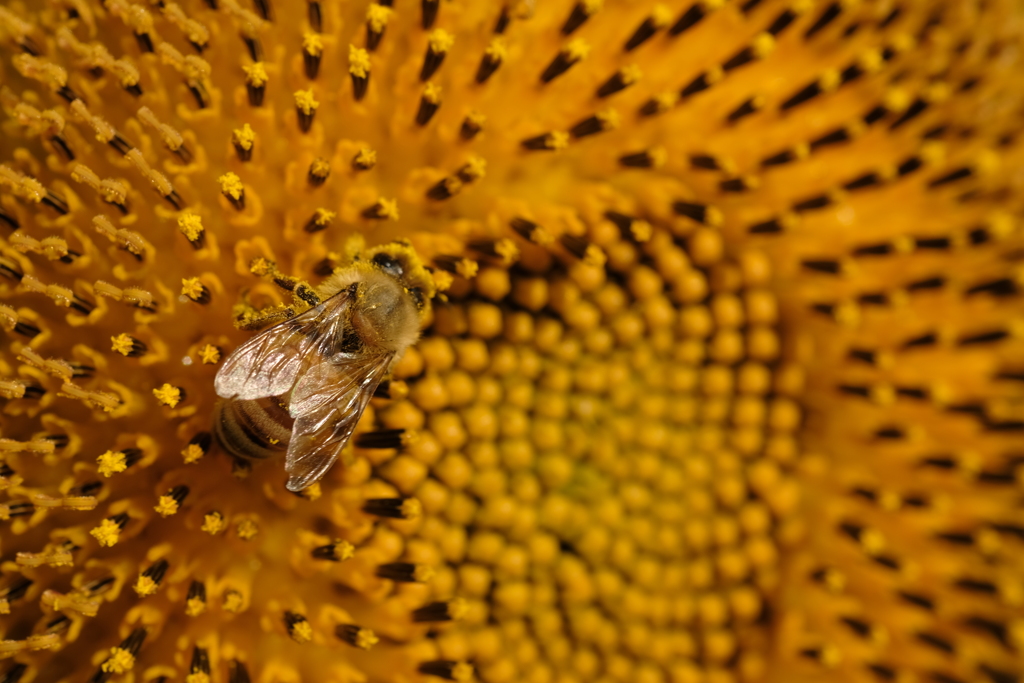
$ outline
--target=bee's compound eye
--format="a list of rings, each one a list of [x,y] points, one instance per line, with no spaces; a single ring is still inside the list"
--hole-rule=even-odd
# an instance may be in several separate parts
[[[393,257],[383,252],[375,254],[372,258],[372,262],[379,268],[387,274],[393,277],[398,278],[403,276],[404,270],[401,263]]]
[[[408,295],[412,298],[415,305],[417,309],[421,309],[424,307],[425,301],[423,293],[421,289],[417,287],[412,288],[408,289]]]

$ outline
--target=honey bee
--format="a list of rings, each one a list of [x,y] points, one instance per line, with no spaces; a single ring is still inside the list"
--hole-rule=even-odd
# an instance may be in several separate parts
[[[363,251],[351,247],[351,263],[336,270],[315,292],[307,285],[304,298],[316,303],[307,310],[255,335],[229,355],[215,377],[215,391],[223,400],[218,403],[214,425],[215,436],[227,452],[238,457],[261,459],[285,453],[286,487],[296,493],[321,479],[340,455],[378,385],[416,339],[429,313],[429,301],[434,292],[433,279],[409,244],[391,243]]]

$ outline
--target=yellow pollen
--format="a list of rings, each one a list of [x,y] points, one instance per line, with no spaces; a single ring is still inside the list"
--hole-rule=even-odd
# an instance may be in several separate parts
[[[241,198],[244,190],[242,182],[238,175],[232,172],[229,172],[222,175],[218,178],[222,193],[236,200]]]
[[[203,364],[215,364],[219,362],[222,356],[222,352],[220,348],[211,344],[207,344],[199,349],[199,355],[200,359]]]
[[[197,597],[193,597],[186,600],[185,612],[187,616],[194,617],[201,615],[205,612],[207,606],[205,601]]]
[[[305,53],[314,56],[318,56],[322,54],[323,48],[323,41],[319,34],[307,31],[303,33],[302,47]]]
[[[445,53],[449,51],[454,42],[454,36],[442,29],[435,29],[428,35],[428,43],[430,51],[436,54]]]
[[[257,535],[259,530],[257,525],[254,521],[246,519],[239,522],[236,527],[236,532],[239,538],[246,541],[253,539]]]
[[[596,114],[603,130],[611,130],[617,128],[620,124],[621,120],[620,116],[616,110],[609,108],[601,111]]]
[[[158,388],[153,390],[153,394],[160,404],[172,408],[176,407],[182,401],[182,393],[181,389],[172,385],[165,383]]]
[[[327,209],[319,208],[314,213],[313,222],[320,227],[325,227],[331,224],[336,216],[336,213]],[[361,155],[363,150],[359,151]]]
[[[210,683],[210,678],[209,674],[200,671],[188,674],[185,679],[185,683]]]
[[[157,591],[158,585],[153,579],[147,576],[139,576],[132,589],[141,597],[146,597],[153,594]]]
[[[262,257],[257,257],[250,263],[249,270],[253,275],[262,276],[268,275],[272,273],[274,269],[274,265]]]
[[[365,78],[370,72],[370,64],[369,53],[365,49],[349,44],[349,72],[353,75],[360,78]],[[379,5],[371,5],[371,7],[379,7]]]
[[[474,678],[474,667],[470,664],[466,662],[459,662],[451,670],[451,676],[452,680],[462,683],[466,683]]]
[[[441,100],[442,90],[441,86],[431,82],[428,82],[425,87],[422,96],[425,101],[434,104],[439,104]]]
[[[196,444],[188,444],[181,452],[183,459],[186,464],[193,464],[199,461],[204,456],[204,452],[200,446]]]
[[[410,498],[402,502],[401,509],[402,514],[405,519],[416,519],[422,515],[422,505],[418,499]]]
[[[257,62],[251,65],[245,65],[242,67],[245,73],[246,79],[246,83],[251,86],[259,88],[265,86],[269,78],[264,65],[262,62]]]
[[[222,603],[222,606],[225,611],[232,613],[239,613],[244,607],[243,597],[238,591],[230,590],[225,592]]]
[[[507,55],[507,46],[504,40],[500,37],[496,37],[491,39],[485,51],[485,55],[493,61],[503,61]]]
[[[379,639],[372,630],[365,628],[360,628],[355,635],[354,643],[355,647],[365,650],[368,650],[378,643]]]
[[[367,9],[367,25],[375,32],[380,33],[384,29],[388,22],[392,13],[392,9],[383,5],[372,3]]]
[[[202,295],[204,290],[204,286],[197,277],[182,279],[182,283],[181,294],[192,300],[198,300]]]
[[[241,128],[232,130],[232,144],[244,150],[251,150],[255,141],[255,133],[247,122]],[[178,220],[180,225],[181,219]],[[194,239],[190,235],[190,239]],[[198,217],[195,218],[198,222]]]
[[[773,36],[769,33],[759,33],[753,38],[751,46],[755,55],[759,58],[763,58],[772,52],[775,46],[775,41]]]
[[[589,53],[591,49],[590,44],[581,38],[577,38],[569,41],[563,49],[563,53],[572,61],[576,61],[584,59]]]
[[[370,148],[362,147],[357,153],[353,161],[359,167],[363,169],[369,169],[376,165],[377,158],[376,151]]]
[[[105,477],[109,477],[116,473],[124,472],[127,466],[125,453],[118,451],[112,451],[108,450],[97,458],[98,468],[98,472]]]
[[[314,113],[320,104],[314,97],[312,89],[307,90],[299,90],[294,93],[294,98],[296,106],[303,114],[308,115]]]
[[[99,525],[91,530],[90,534],[98,541],[101,546],[107,547],[111,547],[117,543],[121,529],[115,521],[108,519],[104,519]]]
[[[382,198],[378,200],[378,215],[382,218],[393,220],[398,220],[399,214],[397,199],[388,200]]]
[[[665,5],[660,3],[655,5],[651,12],[650,19],[654,27],[660,28],[664,28],[671,22],[673,15],[671,9]]]
[[[158,499],[158,503],[154,508],[155,511],[162,516],[165,517],[175,514],[179,508],[178,502],[172,497],[168,495],[163,495]]]
[[[135,663],[135,657],[128,651],[118,647],[113,647],[110,651],[110,657],[103,663],[101,667],[104,672],[116,674],[123,674],[129,672],[133,667]]]
[[[177,221],[179,229],[186,237],[190,241],[197,241],[202,234],[204,230],[201,219],[199,216],[190,212],[187,212],[178,217]],[[246,124],[246,128],[249,126]]]
[[[312,641],[313,633],[312,627],[307,620],[302,620],[292,624],[289,628],[289,633],[292,639],[296,642],[302,644]]]
[[[224,517],[220,512],[215,511],[205,514],[204,521],[201,530],[211,535],[216,535],[224,531],[227,527],[227,523]]]
[[[312,162],[309,171],[311,175],[321,178],[326,178],[330,172],[330,166],[329,162],[321,157],[319,157]]]
[[[431,274],[436,290],[440,292],[448,291],[454,282],[453,277],[447,272],[440,270],[436,270]]]
[[[130,335],[123,333],[111,338],[112,346],[112,350],[125,356],[128,356],[132,351],[134,344],[134,340]]]

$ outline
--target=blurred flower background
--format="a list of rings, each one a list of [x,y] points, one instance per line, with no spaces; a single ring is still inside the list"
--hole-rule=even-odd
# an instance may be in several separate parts
[[[256,683],[407,681],[718,683],[776,681],[1011,682],[1024,678],[1024,309],[1019,291],[1024,283],[1024,72],[1020,56],[1024,11],[1014,0],[580,0],[531,2],[284,0],[15,0],[0,7],[0,282],[2,422],[0,426],[0,680],[4,683],[102,681]],[[367,410],[351,449],[319,485],[291,495],[280,462],[233,463],[210,438],[217,363],[248,336],[233,324],[253,308],[295,303],[265,275],[275,270],[316,284],[346,259],[346,240],[360,234],[370,245],[406,238],[433,270],[439,290],[432,323]]]

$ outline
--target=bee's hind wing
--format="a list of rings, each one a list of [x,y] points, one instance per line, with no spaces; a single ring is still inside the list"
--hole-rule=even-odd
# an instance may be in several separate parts
[[[295,317],[261,332],[249,339],[228,356],[215,378],[215,391],[222,398],[249,400],[285,394],[294,386],[306,367],[315,362],[323,353],[328,358],[332,354],[344,330],[345,310],[350,304],[351,296],[346,289]]]
[[[289,490],[297,492],[318,481],[334,463],[348,442],[354,429],[379,383],[386,373],[394,354],[388,353],[357,356],[342,354],[323,360],[307,369],[295,386],[289,408],[295,420],[286,457],[285,468],[289,475],[287,486]]]

